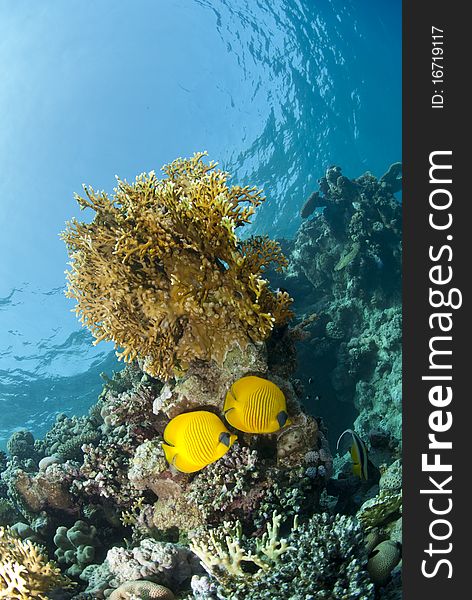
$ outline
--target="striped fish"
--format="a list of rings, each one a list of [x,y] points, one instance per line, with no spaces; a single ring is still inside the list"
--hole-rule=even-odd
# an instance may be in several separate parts
[[[347,429],[342,433],[338,439],[336,447],[338,452],[341,440],[345,434],[350,434],[352,438],[352,443],[350,447],[350,452],[353,463],[352,468],[353,474],[364,480],[368,480],[368,454],[366,445],[355,431],[351,429]]]
[[[269,380],[254,376],[246,376],[236,381],[231,387],[226,396],[224,407],[224,415],[229,424],[240,431],[259,434],[275,432],[288,423],[288,417],[285,397],[281,389]]]
[[[162,446],[167,461],[179,471],[187,473],[198,471],[221,458],[229,449],[237,438],[237,436],[229,432],[219,417],[213,413],[206,411],[197,411],[181,414],[172,419],[166,427],[163,435],[164,439]]]

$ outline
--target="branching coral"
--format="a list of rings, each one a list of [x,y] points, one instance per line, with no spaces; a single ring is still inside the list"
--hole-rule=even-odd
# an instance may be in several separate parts
[[[259,539],[249,539],[244,536],[238,523],[232,524],[227,523],[217,529],[206,532],[192,541],[191,548],[200,557],[206,570],[218,582],[217,597],[241,600],[248,598],[252,600],[298,598],[312,598],[316,600],[333,600],[346,599],[371,600],[374,596],[374,588],[365,569],[366,554],[360,529],[356,521],[349,517],[333,516],[326,514],[312,516],[309,521],[299,525],[295,519],[292,529],[284,539],[280,537],[281,517],[274,514],[271,523],[267,523],[267,532]],[[250,570],[244,567],[250,563]]]
[[[47,592],[55,588],[68,588],[74,584],[64,577],[54,563],[47,560],[37,545],[29,541],[20,540],[8,529],[0,528],[0,598],[11,600],[30,600],[34,598],[44,600],[48,598]]]
[[[249,563],[258,569],[254,577],[259,576],[265,570],[270,569],[270,562],[274,560],[288,548],[286,541],[277,539],[280,525],[281,516],[274,513],[272,523],[263,537],[257,540],[255,548],[249,548],[243,533],[241,524],[238,520],[233,524],[225,521],[222,526],[208,531],[192,541],[190,545],[191,549],[201,560],[207,571],[219,581],[224,582],[232,578],[243,578],[247,576],[247,571],[243,568],[243,563]]]
[[[69,417],[64,414],[58,414],[53,426],[47,433],[42,443],[43,448],[46,456],[54,455],[61,461],[82,459],[83,454],[81,449],[84,444],[88,444],[97,440],[100,436],[96,422],[89,416],[74,417]]]
[[[98,341],[111,340],[122,349],[118,356],[128,362],[137,358],[142,360],[145,372],[165,379],[187,368],[194,359],[213,360],[221,363],[232,344],[238,343],[244,348],[249,341],[260,341],[267,338],[275,325],[284,323],[290,315],[291,297],[285,292],[273,293],[263,275],[267,266],[274,262],[277,270],[287,265],[278,244],[264,237],[240,243],[235,229],[248,222],[255,208],[265,199],[255,187],[228,186],[229,174],[216,168],[216,163],[204,164],[203,153],[197,153],[190,159],[178,159],[163,168],[166,177],[159,180],[154,172],[138,176],[133,184],[119,180],[113,198],[85,187],[85,197],[75,196],[81,208],[91,208],[96,214],[91,224],[72,220],[63,234],[71,259],[67,295],[77,301],[76,312]]]

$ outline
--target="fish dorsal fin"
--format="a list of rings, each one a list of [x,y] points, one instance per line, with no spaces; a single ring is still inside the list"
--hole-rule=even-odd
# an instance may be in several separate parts
[[[339,451],[339,445],[341,441],[341,440],[345,434],[349,434],[354,438],[355,433],[354,432],[352,429],[346,429],[346,430],[342,432],[337,441],[336,448],[337,451]]]

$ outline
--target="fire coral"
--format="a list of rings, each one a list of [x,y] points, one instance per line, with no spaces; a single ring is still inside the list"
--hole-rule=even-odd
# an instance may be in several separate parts
[[[166,176],[159,180],[154,172],[139,175],[132,184],[119,180],[112,197],[84,186],[85,197],[75,196],[82,209],[89,208],[96,212],[93,222],[85,223],[73,219],[61,235],[68,247],[71,269],[67,273],[68,284],[66,295],[78,301],[75,310],[81,322],[87,326],[98,342],[111,339],[119,349],[117,356],[127,362],[139,359],[144,370],[152,376],[167,379],[185,371],[194,359],[213,360],[221,365],[229,348],[237,342],[243,349],[250,341],[259,342],[267,338],[274,327],[284,324],[291,317],[290,306],[292,300],[286,291],[273,292],[263,274],[270,263],[279,271],[287,264],[278,243],[263,236],[240,242],[234,230],[248,222],[256,207],[265,199],[255,187],[228,186],[229,174],[216,168],[217,163],[203,161],[204,153],[196,153],[192,158],[176,160],[162,169]]]
[[[11,600],[30,600],[34,598],[45,600],[50,597],[47,592],[55,588],[68,588],[77,585],[62,575],[60,570],[54,562],[48,560],[40,547],[28,540],[22,540],[16,537],[9,528],[0,527],[0,598]]]

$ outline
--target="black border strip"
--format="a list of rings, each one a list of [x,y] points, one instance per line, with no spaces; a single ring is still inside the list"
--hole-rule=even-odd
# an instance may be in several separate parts
[[[472,29],[465,14],[467,4],[434,0],[423,3],[410,0],[403,3],[403,113],[404,299],[404,397],[403,403],[404,440],[403,583],[405,600],[463,598],[470,596],[470,543],[472,531],[471,451],[468,442],[472,437],[470,406],[472,402],[467,373],[472,371],[470,301],[466,292],[472,273],[472,196],[468,179],[472,178],[470,108],[470,44]],[[428,448],[430,433],[446,445],[440,448]],[[451,471],[432,471],[435,460],[444,468],[451,466]],[[448,299],[457,306],[462,298],[462,306],[454,308],[445,305]],[[430,173],[431,164],[439,165]],[[431,316],[442,312],[443,317]]]

